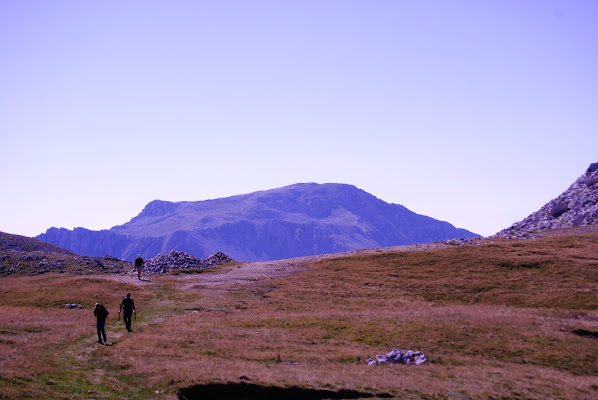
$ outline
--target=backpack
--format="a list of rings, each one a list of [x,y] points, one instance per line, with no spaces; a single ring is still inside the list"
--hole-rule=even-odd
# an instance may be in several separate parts
[[[106,306],[100,305],[98,312],[99,315],[104,317],[105,319],[108,316],[109,312],[105,307]]]

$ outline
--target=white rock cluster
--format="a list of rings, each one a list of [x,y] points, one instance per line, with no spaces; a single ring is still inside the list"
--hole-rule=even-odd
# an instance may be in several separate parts
[[[401,349],[394,349],[385,355],[378,355],[374,358],[368,358],[366,361],[369,366],[384,364],[402,364],[406,365],[410,364],[417,365],[421,365],[427,361],[426,356],[422,352],[409,350],[403,353]]]

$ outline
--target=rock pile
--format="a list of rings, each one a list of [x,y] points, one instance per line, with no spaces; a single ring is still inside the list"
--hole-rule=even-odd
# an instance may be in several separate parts
[[[446,244],[450,246],[455,246],[474,245],[483,245],[484,243],[485,242],[475,239],[464,238],[460,238],[458,239],[453,239],[442,242],[444,244]]]
[[[493,236],[503,238],[530,238],[529,232],[533,232],[546,230],[598,224],[598,163],[592,163],[584,175],[579,178],[562,194],[545,205],[538,211]]]
[[[409,350],[404,353],[399,349],[394,349],[385,355],[378,355],[374,358],[368,358],[366,361],[369,366],[384,364],[402,364],[406,365],[411,364],[416,365],[420,365],[426,362],[426,356],[422,352]]]
[[[183,252],[173,250],[166,254],[159,254],[155,257],[146,261],[143,269],[144,273],[150,274],[167,273],[173,269],[202,269],[216,266],[233,260],[224,253],[218,252],[207,258],[198,258]]]
[[[516,232],[505,230],[489,237],[487,238],[492,239],[496,238],[511,239],[519,239],[517,240],[526,239],[536,239],[540,237],[540,235],[532,234],[533,233],[514,231]]]

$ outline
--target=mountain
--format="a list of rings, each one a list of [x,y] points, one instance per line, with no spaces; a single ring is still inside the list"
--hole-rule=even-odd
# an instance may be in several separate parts
[[[176,249],[203,258],[220,251],[239,261],[261,261],[397,245],[420,243],[479,236],[469,231],[456,228],[451,224],[411,212],[402,205],[389,204],[352,185],[304,183],[281,188],[213,200],[186,202],[171,202],[156,200],[148,203],[140,214],[127,223],[107,230],[95,231],[79,228],[72,230],[51,228],[36,238],[87,255],[102,255],[107,253],[131,261],[138,253],[147,258]]]
[[[598,223],[598,163],[592,163],[585,173],[580,177],[564,192],[556,198],[544,205],[541,209],[497,234],[498,237],[515,237],[526,233],[554,229],[590,225]]]

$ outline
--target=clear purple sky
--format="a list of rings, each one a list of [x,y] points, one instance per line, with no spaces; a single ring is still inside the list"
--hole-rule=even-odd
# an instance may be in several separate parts
[[[527,216],[566,189],[598,156],[598,1],[553,0],[539,1],[199,1],[57,1],[0,0],[0,231],[33,236],[53,227],[104,229],[129,221],[152,199],[175,201],[210,199],[305,182],[337,182],[353,184],[379,198],[484,235],[492,234]]]

